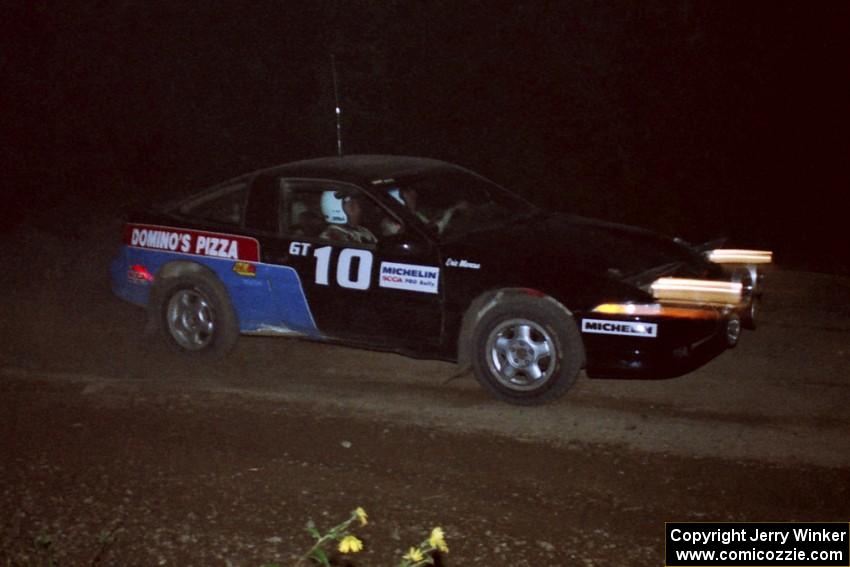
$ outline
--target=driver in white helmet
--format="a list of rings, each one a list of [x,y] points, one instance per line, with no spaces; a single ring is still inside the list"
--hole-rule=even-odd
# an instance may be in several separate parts
[[[375,235],[367,228],[360,225],[362,218],[362,206],[357,196],[336,191],[325,191],[321,198],[321,210],[328,227],[319,235],[323,238],[334,241],[351,242],[367,244],[373,244],[377,242]]]
[[[393,188],[388,191],[388,195],[405,207],[421,221],[426,224],[430,222],[426,215],[417,209],[417,204],[418,198],[416,190],[412,188]],[[385,236],[398,234],[402,229],[402,224],[394,218],[385,217],[381,222],[380,227],[381,233]]]
[[[418,200],[418,194],[416,190],[408,187],[409,188],[393,188],[388,191],[388,195],[404,206],[415,216],[421,221],[427,225],[435,227],[439,234],[443,233],[446,227],[458,211],[466,211],[471,207],[464,199],[447,209],[441,213],[437,219],[431,220],[421,211],[417,208]],[[397,221],[390,219],[384,219],[381,224],[381,230],[384,235],[391,235],[396,234],[401,231],[402,225]]]

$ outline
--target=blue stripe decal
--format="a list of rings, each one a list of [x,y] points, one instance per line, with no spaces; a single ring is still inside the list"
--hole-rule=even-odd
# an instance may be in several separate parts
[[[179,260],[197,263],[213,271],[225,286],[237,315],[241,332],[257,331],[265,327],[284,327],[297,332],[315,336],[320,335],[311,312],[297,271],[291,267],[262,263],[249,263],[256,267],[256,277],[241,276],[232,270],[236,260],[197,256],[165,251],[154,251],[125,246],[109,268],[114,293],[123,299],[142,306],[148,305],[151,283],[134,283],[128,275],[132,265],[142,265],[152,274],[156,274],[166,263]]]

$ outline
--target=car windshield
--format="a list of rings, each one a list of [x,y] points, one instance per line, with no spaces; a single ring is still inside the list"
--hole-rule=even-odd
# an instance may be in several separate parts
[[[480,230],[500,226],[519,218],[525,218],[537,211],[531,204],[499,186],[481,177],[461,170],[445,170],[401,180],[389,180],[382,183],[387,195],[404,207],[442,240],[449,239]]]

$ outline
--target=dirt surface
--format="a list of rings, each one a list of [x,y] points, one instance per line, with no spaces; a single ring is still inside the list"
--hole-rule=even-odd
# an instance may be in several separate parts
[[[303,527],[309,518],[327,528],[361,505],[370,513],[370,524],[356,531],[367,542],[355,565],[395,565],[402,552],[442,525],[451,550],[442,565],[536,566],[543,565],[662,565],[664,521],[850,521],[850,279],[777,269],[770,274],[761,328],[745,334],[740,345],[689,375],[667,380],[592,380],[583,375],[566,398],[539,408],[514,408],[491,398],[469,377],[447,382],[454,365],[287,339],[243,338],[230,358],[212,365],[176,357],[142,337],[143,313],[111,296],[104,272],[119,228],[104,224],[95,233],[58,233],[22,228],[2,245],[0,380],[0,565],[43,565],[50,554],[61,565],[258,565],[274,561],[289,564],[312,543]]]

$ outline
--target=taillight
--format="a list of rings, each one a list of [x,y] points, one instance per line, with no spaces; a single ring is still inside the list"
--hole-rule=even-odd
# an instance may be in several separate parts
[[[145,266],[139,264],[131,265],[129,272],[129,276],[136,280],[149,282],[153,282],[154,276],[150,272]]]

